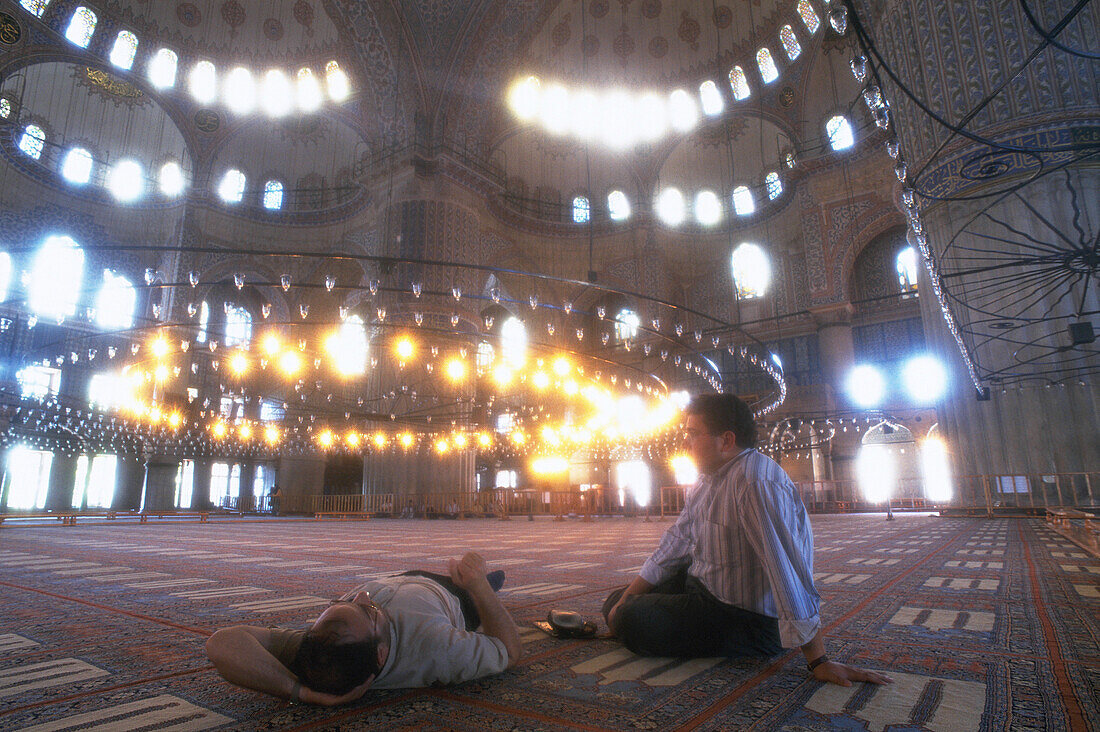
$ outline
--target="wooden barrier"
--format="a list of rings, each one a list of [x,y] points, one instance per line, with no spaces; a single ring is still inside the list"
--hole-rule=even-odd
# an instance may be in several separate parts
[[[147,523],[150,518],[162,519],[167,518],[197,518],[202,524],[209,521],[210,511],[167,510],[163,511],[108,511],[79,511],[33,512],[22,513],[14,512],[0,514],[0,525],[7,519],[24,519],[28,520],[43,519],[54,519],[58,521],[64,526],[75,526],[79,520],[89,519],[116,520],[133,519],[142,524]]]
[[[1067,508],[1048,508],[1046,515],[1047,524],[1054,530],[1069,539],[1089,552],[1096,557],[1100,557],[1100,528],[1095,514],[1079,510]]]

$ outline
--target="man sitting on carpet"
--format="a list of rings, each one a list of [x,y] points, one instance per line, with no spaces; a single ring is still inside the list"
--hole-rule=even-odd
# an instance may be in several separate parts
[[[206,651],[220,674],[231,683],[294,701],[330,706],[356,701],[369,688],[409,688],[458,683],[503,671],[522,658],[522,646],[514,622],[495,594],[505,580],[501,570],[486,575],[485,559],[471,551],[459,561],[449,560],[450,577],[418,571],[368,582],[331,604],[306,632],[241,625],[219,630],[207,640]]]
[[[701,474],[676,523],[666,531],[659,545],[630,584],[610,594],[602,610],[609,627],[631,651],[643,655],[685,657],[771,655],[799,645],[815,678],[849,687],[853,681],[890,683],[886,675],[828,660],[825,654],[819,611],[820,600],[812,578],[813,537],[807,513],[794,484],[776,463],[753,448],[756,430],[751,409],[743,400],[725,393],[695,397],[686,409],[684,443]]]

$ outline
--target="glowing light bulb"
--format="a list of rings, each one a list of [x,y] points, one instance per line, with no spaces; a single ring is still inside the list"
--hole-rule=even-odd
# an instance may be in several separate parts
[[[264,440],[270,445],[276,445],[280,439],[280,433],[277,427],[271,426],[267,426],[264,431]]]
[[[550,378],[544,371],[537,371],[532,376],[532,381],[535,387],[540,390],[545,389],[550,385]]]
[[[399,435],[399,440],[403,448],[407,449],[412,446],[414,442],[414,438],[412,434],[406,432]]]
[[[478,445],[484,448],[488,447],[492,444],[492,440],[490,434],[483,432],[478,434]]]
[[[395,350],[399,358],[403,361],[410,360],[415,353],[415,344],[408,338],[402,338],[396,343]]]
[[[373,437],[373,441],[374,445],[378,448],[383,448],[387,442],[387,438],[384,432],[379,431],[375,433]]]
[[[228,433],[228,426],[222,421],[217,421],[212,428],[212,433],[215,438],[220,440],[226,437]]]
[[[264,352],[269,355],[276,355],[281,351],[282,345],[279,336],[273,332],[267,334],[263,339],[261,345]]]
[[[563,356],[559,356],[553,363],[553,372],[560,377],[566,376],[571,371],[571,364],[568,359]]]
[[[238,375],[242,375],[248,372],[250,366],[248,358],[242,353],[238,352],[231,357],[229,365],[233,374]]]
[[[239,437],[243,440],[248,440],[252,438],[253,432],[253,428],[249,423],[245,422],[239,427],[238,432]]]
[[[302,366],[302,360],[296,351],[284,351],[279,358],[279,369],[287,376],[294,376],[299,372]]]
[[[454,381],[459,381],[465,378],[467,369],[465,362],[460,359],[456,358],[449,360],[446,366],[447,377]]]
[[[361,437],[357,432],[353,431],[349,431],[345,436],[345,440],[349,447],[356,448],[360,445]]]
[[[324,429],[317,437],[318,442],[322,447],[327,448],[331,447],[334,442],[334,435],[332,431],[328,429]]]
[[[153,341],[151,345],[151,351],[156,358],[164,358],[169,352],[169,345],[167,340],[163,337],[159,337]]]

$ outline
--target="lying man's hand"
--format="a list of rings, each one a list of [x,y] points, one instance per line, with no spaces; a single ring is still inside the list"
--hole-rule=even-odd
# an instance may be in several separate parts
[[[302,703],[331,707],[350,703],[362,697],[374,681],[376,676],[372,675],[362,684],[341,696],[315,691],[303,686],[300,691],[299,697]]]
[[[846,687],[851,687],[853,681],[867,682],[877,684],[887,684],[892,683],[893,679],[883,674],[873,671],[832,661],[828,661],[817,666],[812,673],[817,680],[832,683]]]
[[[484,558],[475,552],[469,552],[460,560],[449,559],[449,571],[452,579],[460,588],[470,591],[481,588],[481,584],[488,586],[486,575],[487,566]]]

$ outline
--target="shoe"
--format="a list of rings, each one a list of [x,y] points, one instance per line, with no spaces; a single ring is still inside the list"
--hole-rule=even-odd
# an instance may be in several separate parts
[[[552,610],[548,612],[547,621],[556,637],[566,639],[586,639],[594,637],[597,631],[597,624],[587,621],[578,613],[568,611]]]
[[[490,586],[494,592],[498,592],[503,587],[505,580],[505,572],[502,570],[495,570],[486,574],[486,578]]]

